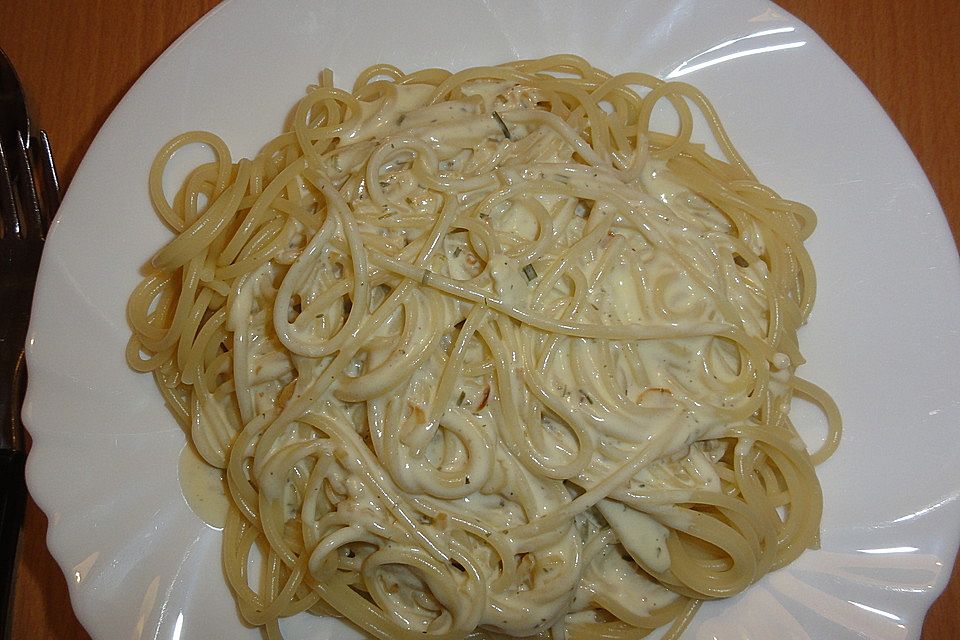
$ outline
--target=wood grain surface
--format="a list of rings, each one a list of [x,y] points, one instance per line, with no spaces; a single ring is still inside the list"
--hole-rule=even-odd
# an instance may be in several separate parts
[[[165,0],[161,2],[132,2],[125,0],[0,0],[0,46],[16,65],[30,98],[35,121],[47,130],[53,143],[64,184],[68,184],[95,134],[132,83],[173,40],[216,4],[213,0]],[[960,2],[956,0],[781,0],[780,5],[809,24],[839,54],[873,92],[904,135],[930,179],[947,214],[955,239],[960,237],[960,122],[957,112],[960,104]],[[85,640],[89,637],[78,624],[70,606],[64,577],[45,547],[47,520],[31,500],[24,525],[14,611],[13,639],[22,640]],[[942,640],[960,637],[960,571],[954,570],[949,587],[929,612],[923,631],[922,640]]]

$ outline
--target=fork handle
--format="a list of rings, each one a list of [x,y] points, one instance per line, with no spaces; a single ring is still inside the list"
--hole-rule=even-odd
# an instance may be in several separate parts
[[[16,572],[17,551],[26,499],[26,488],[24,479],[25,455],[22,451],[0,451],[0,555],[0,611],[0,630],[4,639],[12,638],[13,601]]]
[[[12,622],[18,547],[27,494],[25,479],[26,443],[22,441],[22,426],[20,416],[27,376],[22,348],[12,354],[8,352],[10,345],[8,340],[0,339],[0,353],[6,368],[0,373],[0,413],[3,447],[0,451],[0,638],[6,640],[12,637]]]

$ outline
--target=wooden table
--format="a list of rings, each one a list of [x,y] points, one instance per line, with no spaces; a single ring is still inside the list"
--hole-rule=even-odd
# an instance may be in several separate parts
[[[18,69],[33,104],[35,118],[48,132],[56,150],[63,183],[68,184],[98,129],[133,82],[173,40],[217,3],[213,0],[166,0],[157,3],[122,0],[0,0],[0,43]],[[956,113],[960,102],[960,46],[960,2],[956,0],[781,0],[780,5],[812,26],[842,57],[874,93],[903,133],[930,179],[949,218],[955,239],[960,237],[960,118]],[[71,613],[64,577],[45,547],[46,518],[31,501],[27,511],[16,590],[14,636],[18,640],[72,640],[89,638]],[[930,611],[923,632],[923,640],[956,639],[960,625],[960,571],[955,568],[950,586]]]

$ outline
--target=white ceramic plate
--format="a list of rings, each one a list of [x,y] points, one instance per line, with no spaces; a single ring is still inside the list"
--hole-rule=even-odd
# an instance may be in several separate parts
[[[133,374],[122,359],[128,331],[123,308],[143,262],[168,237],[146,199],[147,171],[155,152],[165,140],[187,129],[209,129],[223,136],[237,154],[250,155],[277,133],[292,105],[325,65],[348,87],[359,69],[379,60],[409,69],[432,66],[456,68],[565,51],[580,54],[609,71],[642,70],[695,83],[712,99],[738,147],[762,179],[785,195],[814,206],[821,224],[809,244],[820,278],[819,301],[800,339],[809,362],[800,372],[832,392],[846,419],[840,452],[820,469],[825,495],[822,546],[733,599],[704,606],[685,638],[847,638],[900,639],[918,638],[924,614],[949,577],[960,531],[956,426],[960,421],[960,268],[950,231],[925,177],[890,121],[860,82],[809,28],[765,0],[702,0],[516,3],[506,0],[449,3],[237,0],[221,5],[173,45],[129,92],[96,138],[67,195],[44,254],[28,347],[30,382],[25,415],[34,443],[27,473],[30,491],[49,517],[49,548],[66,573],[79,619],[96,639],[258,638],[241,624],[221,574],[218,532],[202,524],[187,508],[177,482],[177,459],[185,437],[169,416],[149,376]],[[302,617],[287,624],[289,639],[354,636],[334,621]],[[818,417],[807,411],[808,438],[818,438]]]

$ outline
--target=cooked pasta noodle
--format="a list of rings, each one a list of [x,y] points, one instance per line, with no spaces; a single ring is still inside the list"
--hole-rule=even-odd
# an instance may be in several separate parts
[[[702,600],[731,596],[817,545],[822,499],[814,465],[828,458],[840,440],[840,415],[826,392],[794,375],[802,360],[796,333],[814,304],[814,271],[803,243],[815,227],[814,213],[759,183],[733,147],[708,101],[693,87],[636,73],[613,76],[571,55],[457,71],[427,69],[408,74],[384,63],[362,71],[351,92],[335,88],[328,70],[297,105],[289,130],[268,143],[254,159],[233,160],[225,143],[211,133],[183,133],[160,151],[149,177],[154,208],[176,236],[150,260],[149,274],[129,299],[129,363],[135,370],[152,372],[167,403],[205,462],[225,471],[231,504],[222,536],[224,569],[244,620],[279,638],[281,619],[304,611],[345,617],[376,638],[638,638],[665,624],[678,637]],[[788,417],[795,392],[822,406],[829,426],[825,443],[811,455]],[[165,167],[177,149],[205,143],[216,159],[193,170],[172,199],[162,186]],[[659,131],[652,123],[670,111],[675,125]],[[705,138],[720,146],[720,158],[707,155]]]

